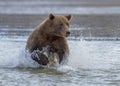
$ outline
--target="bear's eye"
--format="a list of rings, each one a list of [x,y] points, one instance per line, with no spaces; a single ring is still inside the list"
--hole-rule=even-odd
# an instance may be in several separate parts
[[[63,26],[63,23],[58,24],[61,26]]]
[[[66,24],[69,28],[69,23],[67,23]]]
[[[59,23],[57,26],[58,29],[62,29],[63,25],[63,23]]]

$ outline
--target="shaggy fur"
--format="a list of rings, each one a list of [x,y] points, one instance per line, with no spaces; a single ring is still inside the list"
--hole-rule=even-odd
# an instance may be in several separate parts
[[[26,49],[29,50],[30,54],[31,53],[35,50],[40,49],[38,50],[42,50],[42,48],[48,45],[51,46],[53,52],[57,53],[59,57],[59,63],[61,63],[63,59],[67,57],[68,54],[69,56],[69,49],[68,44],[66,38],[70,33],[69,28],[69,24],[72,17],[71,15],[65,16],[60,15],[56,15],[50,14],[47,19],[46,19],[34,29],[30,35],[27,41]]]

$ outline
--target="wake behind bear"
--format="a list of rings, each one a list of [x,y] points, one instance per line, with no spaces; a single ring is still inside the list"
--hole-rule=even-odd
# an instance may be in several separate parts
[[[69,28],[69,24],[72,17],[71,15],[66,16],[60,15],[56,15],[50,14],[45,20],[34,29],[28,38],[26,46],[26,48],[31,54],[31,58],[39,64],[42,65],[47,65],[62,64],[66,63],[66,62],[68,58],[69,53],[69,49],[68,45],[67,40],[66,38],[68,37],[70,33]]]

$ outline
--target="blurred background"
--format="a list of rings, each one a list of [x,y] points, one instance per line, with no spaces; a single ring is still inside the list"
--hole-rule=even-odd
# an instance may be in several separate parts
[[[73,15],[73,19],[72,19],[70,28],[71,30],[71,37],[68,38],[71,39],[80,39],[82,38],[87,40],[92,39],[99,39],[103,40],[103,38],[115,40],[120,40],[120,0],[0,0],[0,35],[1,37],[6,36],[10,37],[11,36],[28,36],[31,31],[40,23],[51,13],[55,14],[59,14],[66,15],[71,14]]]

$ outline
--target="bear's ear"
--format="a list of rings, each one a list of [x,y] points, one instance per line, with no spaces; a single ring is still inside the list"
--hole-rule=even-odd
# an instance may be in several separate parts
[[[68,20],[69,22],[72,18],[72,15],[70,14],[66,16],[65,16]]]
[[[52,14],[49,14],[49,19],[52,20],[56,17]]]

